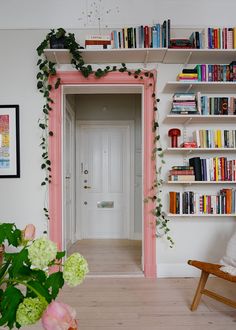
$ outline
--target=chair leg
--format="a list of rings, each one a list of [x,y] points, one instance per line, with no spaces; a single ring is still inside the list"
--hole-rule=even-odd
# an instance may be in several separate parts
[[[196,292],[190,309],[192,311],[196,310],[198,306],[202,295],[202,291],[204,288],[206,284],[209,274],[208,272],[202,271],[201,275]]]

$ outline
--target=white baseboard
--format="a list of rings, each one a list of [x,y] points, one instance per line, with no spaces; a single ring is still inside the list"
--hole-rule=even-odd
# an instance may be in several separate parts
[[[131,238],[133,240],[142,240],[142,233],[132,233]]]
[[[158,278],[163,277],[199,277],[200,275],[200,270],[197,269],[187,264],[183,263],[184,264],[157,264],[157,276]]]

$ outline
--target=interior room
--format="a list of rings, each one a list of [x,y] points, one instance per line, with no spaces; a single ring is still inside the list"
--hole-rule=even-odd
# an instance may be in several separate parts
[[[48,0],[46,4],[33,0],[8,0],[0,3],[0,42],[1,46],[0,113],[0,329],[53,330],[116,330],[189,330],[234,330],[236,321],[236,124],[236,1],[170,0],[125,1],[121,0]]]

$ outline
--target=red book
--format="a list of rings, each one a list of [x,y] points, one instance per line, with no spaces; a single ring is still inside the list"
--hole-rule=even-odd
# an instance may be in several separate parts
[[[149,38],[149,28],[148,26],[144,26],[144,48],[149,48],[149,43],[150,45]]]

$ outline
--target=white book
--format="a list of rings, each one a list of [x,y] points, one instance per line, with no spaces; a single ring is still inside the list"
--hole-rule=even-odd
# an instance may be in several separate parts
[[[111,40],[111,36],[109,35],[104,35],[96,34],[94,35],[87,35],[85,39],[88,40],[96,40],[94,41],[100,40],[104,40],[106,41]]]

